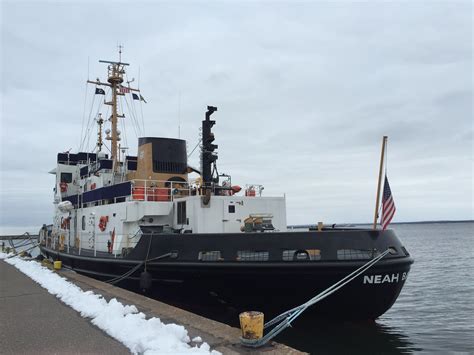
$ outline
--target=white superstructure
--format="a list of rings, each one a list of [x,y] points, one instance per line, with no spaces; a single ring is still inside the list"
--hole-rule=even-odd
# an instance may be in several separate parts
[[[104,95],[104,104],[111,106],[110,127],[105,129],[105,140],[110,141],[109,156],[102,149],[105,144],[102,139],[105,121],[99,112],[97,119],[98,128],[96,148],[94,152],[58,153],[56,168],[50,172],[56,176],[54,192],[55,218],[51,229],[44,227],[42,231],[43,243],[55,249],[79,254],[83,251],[104,252],[123,256],[136,245],[143,232],[174,234],[189,233],[194,234],[286,231],[285,197],[262,197],[262,185],[249,185],[242,192],[240,186],[232,186],[230,176],[217,174],[214,138],[211,128],[215,123],[209,117],[218,109],[209,105],[202,128],[201,171],[188,167],[186,141],[178,139],[150,137],[139,137],[137,156],[126,156],[120,146],[120,132],[117,127],[119,118],[125,116],[118,113],[118,100],[125,95],[134,95],[133,99],[142,98],[139,90],[123,85],[126,63],[103,61],[108,64],[108,82],[87,81],[96,86],[95,95]],[[108,102],[102,87],[110,88],[111,97]],[[190,182],[189,177],[190,173],[197,173],[199,177]]]

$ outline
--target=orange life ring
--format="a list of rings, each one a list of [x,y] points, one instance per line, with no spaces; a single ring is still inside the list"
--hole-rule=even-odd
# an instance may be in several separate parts
[[[107,229],[106,228],[108,221],[108,216],[101,216],[99,221],[99,225],[98,225],[100,230],[103,232]]]
[[[68,184],[65,182],[61,182],[60,185],[60,191],[62,192],[66,192],[68,188]]]

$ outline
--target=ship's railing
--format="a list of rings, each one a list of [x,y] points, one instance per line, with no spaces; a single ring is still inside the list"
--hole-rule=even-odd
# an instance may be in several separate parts
[[[104,253],[113,254],[114,256],[121,255],[124,249],[133,249],[137,244],[140,239],[138,233],[132,234],[112,234],[109,232],[96,232],[80,231],[80,237],[75,240],[73,245],[78,251],[79,255],[93,253],[94,256],[98,256],[98,253]],[[121,247],[117,253],[116,247],[116,243],[120,243]],[[69,246],[65,244],[64,248],[68,248]]]
[[[190,195],[192,190],[189,183],[184,181],[183,182],[171,181],[149,180],[144,180],[134,179],[132,182],[132,190],[131,199],[135,201],[148,201],[163,202],[172,201],[176,198],[184,197]]]

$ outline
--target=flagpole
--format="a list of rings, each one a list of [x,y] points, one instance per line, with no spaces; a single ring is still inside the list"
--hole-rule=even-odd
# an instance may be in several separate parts
[[[388,138],[387,136],[383,136],[382,147],[381,151],[380,164],[378,181],[376,198],[376,202],[374,218],[373,229],[376,230],[378,217],[379,204],[380,200],[380,192],[381,188],[382,174],[384,162],[384,155],[386,143]]]

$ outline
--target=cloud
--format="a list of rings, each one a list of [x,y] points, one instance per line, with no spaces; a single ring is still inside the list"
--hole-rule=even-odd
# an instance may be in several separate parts
[[[84,107],[85,79],[105,76],[105,68],[97,59],[116,59],[116,42],[125,44],[123,59],[131,64],[128,77],[135,78],[148,102],[143,108],[147,136],[177,136],[180,123],[181,138],[187,138],[189,152],[198,141],[198,130],[207,104],[218,105],[215,130],[219,149],[219,170],[231,174],[235,183],[264,183],[266,194],[287,194],[288,223],[309,223],[320,219],[337,222],[367,222],[372,218],[381,135],[389,135],[389,176],[398,208],[395,221],[472,218],[472,4],[468,2],[371,2],[225,3],[158,3],[139,1],[132,6],[112,8],[107,4],[94,2],[66,3],[2,2],[2,52],[0,186],[2,225],[19,225],[18,211],[24,211],[21,224],[38,225],[50,221],[53,179],[47,172],[54,167],[57,152],[79,147],[82,119],[96,114],[97,106],[90,112],[91,94]],[[132,153],[136,148],[134,129],[130,124],[123,134]],[[198,154],[194,153],[190,163],[199,167]],[[92,126],[88,147],[92,148],[95,138]],[[12,189],[20,180],[25,191]],[[109,19],[115,19],[111,29]]]

